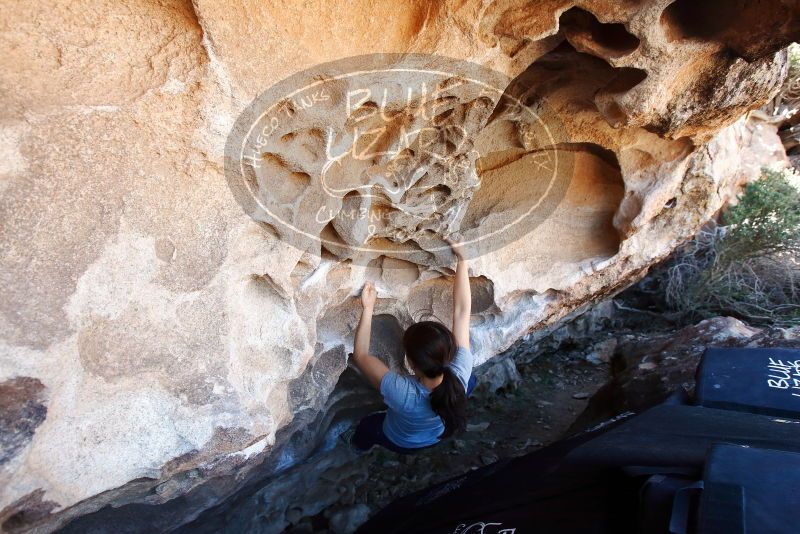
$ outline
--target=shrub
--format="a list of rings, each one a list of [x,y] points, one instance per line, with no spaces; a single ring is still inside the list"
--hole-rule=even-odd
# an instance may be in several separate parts
[[[792,43],[788,48],[788,55],[790,70],[789,76],[795,75],[795,78],[798,74],[798,71],[800,71],[800,45],[797,43]]]
[[[686,320],[694,320],[722,314],[734,316],[752,323],[768,323],[784,326],[800,324],[800,191],[792,185],[784,172],[764,169],[762,179],[748,185],[737,204],[724,213],[721,224],[702,231],[667,262],[665,273],[659,277],[668,309]]]

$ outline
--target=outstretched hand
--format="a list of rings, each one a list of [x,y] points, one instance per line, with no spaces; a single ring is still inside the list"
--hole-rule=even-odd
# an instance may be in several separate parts
[[[375,303],[377,298],[377,292],[372,282],[366,282],[362,290],[361,296],[362,304],[364,308],[374,308]]]
[[[367,378],[373,386],[379,389],[382,379],[390,369],[379,359],[369,354],[371,331],[371,325],[374,307],[377,297],[377,292],[372,282],[366,282],[362,290],[361,298],[364,309],[359,320],[356,330],[353,348],[353,361],[358,368]]]
[[[444,239],[450,246],[453,253],[459,260],[465,260],[464,253],[463,245],[461,242],[460,236],[458,233],[454,233],[444,237]]]

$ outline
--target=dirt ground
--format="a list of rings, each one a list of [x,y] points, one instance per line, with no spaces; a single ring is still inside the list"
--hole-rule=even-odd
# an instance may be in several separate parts
[[[326,509],[315,517],[305,518],[287,529],[287,533],[312,532],[340,532],[349,530],[397,498],[501,459],[523,455],[561,439],[586,405],[588,398],[611,378],[609,363],[587,361],[587,346],[574,346],[571,350],[560,346],[551,350],[517,351],[513,358],[522,380],[492,393],[479,386],[468,402],[469,424],[466,432],[415,455],[399,455],[378,447],[354,461],[365,464],[368,476],[358,481],[351,496]]]

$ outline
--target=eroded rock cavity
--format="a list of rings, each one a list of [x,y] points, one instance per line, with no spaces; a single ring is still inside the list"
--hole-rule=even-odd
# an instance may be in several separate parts
[[[576,310],[625,287],[717,211],[743,181],[755,178],[765,155],[781,152],[775,132],[741,116],[764,103],[779,87],[787,69],[783,47],[800,37],[797,3],[655,1],[417,2],[360,1],[312,6],[304,2],[96,2],[77,12],[70,3],[34,1],[3,10],[0,138],[2,279],[0,386],[2,392],[0,524],[5,532],[50,531],[111,504],[125,514],[144,510],[145,529],[171,529],[305,457],[366,404],[357,377],[345,369],[363,281],[375,280],[379,292],[373,349],[393,365],[402,365],[397,338],[413,320],[449,318],[450,271],[439,235],[447,231],[475,232],[503,224],[539,194],[542,155],[570,162],[556,177],[564,193],[545,219],[498,247],[490,247],[470,260],[473,289],[473,350],[482,363],[531,330],[549,327]],[[509,79],[500,96],[483,98],[451,91],[435,118],[438,129],[452,132],[441,144],[468,165],[456,181],[445,181],[433,161],[424,173],[402,172],[415,186],[370,197],[347,187],[315,229],[308,248],[294,246],[274,222],[238,202],[224,176],[226,140],[242,110],[276,82],[321,63],[372,53],[429,54],[484,66]],[[280,144],[258,155],[264,166],[248,178],[255,191],[267,189],[285,218],[300,220],[319,205],[312,193],[319,182],[318,147],[333,119],[322,113],[310,123],[281,135]],[[509,98],[559,119],[558,141],[536,144],[530,125],[504,109]],[[372,229],[341,215],[362,208],[388,214]],[[387,161],[375,161],[358,171],[385,172]],[[353,255],[353,247],[372,242],[381,249]],[[396,208],[397,203],[418,208],[417,219]],[[417,165],[423,156],[411,146],[407,161]],[[382,103],[366,102],[348,120]]]

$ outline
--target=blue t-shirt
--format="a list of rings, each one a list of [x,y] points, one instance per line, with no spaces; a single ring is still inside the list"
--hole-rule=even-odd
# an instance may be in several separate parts
[[[383,425],[384,434],[396,445],[407,448],[417,448],[435,444],[444,430],[444,422],[433,410],[430,403],[430,391],[414,377],[402,375],[390,370],[383,377],[380,384],[380,391],[388,408]],[[466,391],[468,382],[472,372],[473,357],[469,348],[458,346],[453,361],[448,365],[462,383]]]

